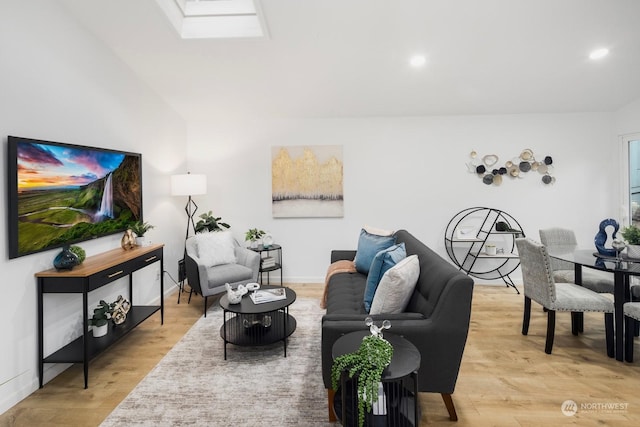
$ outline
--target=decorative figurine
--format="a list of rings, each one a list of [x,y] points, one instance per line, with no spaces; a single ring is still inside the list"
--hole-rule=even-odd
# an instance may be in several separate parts
[[[127,229],[121,240],[121,245],[124,250],[127,250],[132,249],[136,246],[135,241],[135,237],[132,230],[131,229]]]

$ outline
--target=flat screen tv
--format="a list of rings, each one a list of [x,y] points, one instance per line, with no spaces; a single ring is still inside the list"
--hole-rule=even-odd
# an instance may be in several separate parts
[[[14,258],[99,237],[122,232],[135,222],[142,219],[142,205],[141,154],[107,149],[9,136],[7,153],[8,163],[8,213],[9,257]]]

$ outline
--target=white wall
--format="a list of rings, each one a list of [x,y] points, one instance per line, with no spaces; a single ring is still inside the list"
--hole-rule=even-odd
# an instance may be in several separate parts
[[[175,277],[183,243],[183,201],[168,196],[169,175],[175,171],[184,172],[185,162],[186,124],[164,102],[139,81],[128,68],[78,25],[54,1],[35,0],[27,2],[0,2],[0,132],[3,147],[0,156],[2,175],[6,176],[6,135],[12,135],[143,153],[144,219],[157,227],[147,235],[154,241],[165,243],[165,269]],[[35,390],[38,386],[36,284],[34,273],[52,267],[52,260],[60,250],[53,250],[9,261],[6,243],[0,250],[0,267],[3,279],[0,283],[0,341],[3,349],[0,353],[0,414]],[[63,295],[48,295],[45,299],[45,353],[81,334],[81,300],[79,296]],[[148,303],[158,296],[157,266],[143,270],[136,279],[138,303]],[[119,247],[120,235],[80,244],[89,256],[107,250]],[[91,295],[90,304],[94,306],[99,298],[114,298],[124,292],[126,279]],[[46,364],[45,382],[58,373],[64,366]],[[7,231],[4,225],[0,230],[0,241],[7,242]],[[7,200],[6,185],[1,188],[2,200]],[[171,288],[172,282],[165,279],[166,288]]]
[[[530,237],[538,238],[538,229],[553,226],[563,226],[575,229],[581,245],[591,246],[600,221],[619,214],[617,192],[612,190],[612,184],[617,182],[617,153],[615,149],[614,114],[591,114],[474,116],[447,117],[259,120],[189,124],[188,164],[192,172],[207,173],[210,193],[197,199],[202,211],[210,210],[231,224],[236,237],[241,241],[247,228],[256,227],[271,231],[276,242],[283,245],[285,282],[322,282],[328,265],[330,250],[336,248],[355,248],[360,227],[367,224],[389,229],[405,228],[445,257],[443,238],[448,220],[459,211],[471,206],[487,206],[505,210],[516,218]],[[270,195],[271,191],[270,161],[271,145],[318,145],[343,144],[345,208],[344,218],[326,218],[274,219],[271,215]],[[550,154],[554,160],[556,184],[548,186],[543,185],[537,172],[520,179],[507,179],[500,187],[484,185],[474,174],[468,173],[465,165],[473,148],[482,155],[496,154],[504,161],[517,156],[528,147],[540,158]]]

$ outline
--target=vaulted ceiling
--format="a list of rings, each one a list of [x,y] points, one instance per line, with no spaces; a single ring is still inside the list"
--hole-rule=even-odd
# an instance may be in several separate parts
[[[58,0],[79,23],[93,33],[187,120],[223,120],[232,116],[331,117],[587,112],[613,111],[640,97],[640,0],[256,0],[267,35],[261,38],[228,38],[182,39],[160,6],[160,0],[112,0],[106,1]],[[591,50],[602,47],[609,48],[609,55],[598,61],[589,59]],[[426,63],[420,67],[409,66],[409,58],[417,53],[426,57]],[[229,0],[209,0],[221,4]]]

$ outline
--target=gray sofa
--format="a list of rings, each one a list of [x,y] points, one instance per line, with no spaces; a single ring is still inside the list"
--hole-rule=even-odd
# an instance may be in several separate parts
[[[458,420],[451,395],[454,391],[469,328],[473,285],[474,281],[441,257],[405,230],[395,232],[397,243],[405,242],[407,255],[418,254],[420,273],[416,288],[404,313],[372,316],[376,323],[389,318],[392,326],[388,332],[403,336],[414,344],[421,353],[421,363],[418,374],[418,388],[420,392],[434,392],[442,395],[451,420]],[[363,298],[367,276],[357,273],[339,273],[332,276],[327,284],[326,314],[322,317],[322,360],[323,380],[328,393],[330,419],[334,421],[333,406],[334,392],[331,388],[332,346],[339,337],[352,331],[368,329],[363,321],[368,315],[364,309]],[[354,259],[355,251],[334,250],[331,254],[331,262]]]

